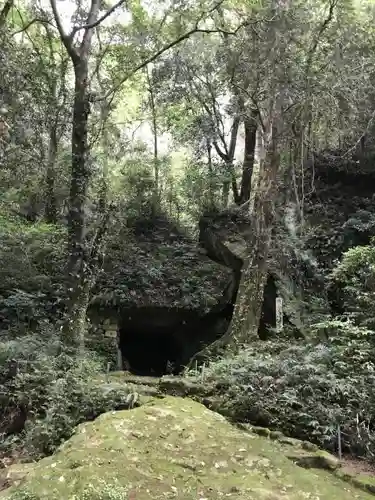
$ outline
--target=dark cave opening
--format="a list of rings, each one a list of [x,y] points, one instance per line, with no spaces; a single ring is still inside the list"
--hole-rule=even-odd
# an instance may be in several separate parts
[[[124,369],[128,369],[132,374],[143,376],[161,376],[170,373],[176,373],[181,355],[181,349],[173,337],[170,332],[142,330],[135,329],[131,330],[120,329],[120,341],[119,345],[122,355]]]
[[[122,311],[122,319],[119,326],[119,346],[122,357],[123,369],[140,376],[158,376],[181,373],[193,356],[222,336],[227,331],[233,315],[234,307],[231,302],[216,304],[207,314],[201,314],[197,311],[179,308],[155,307],[149,307],[129,308]],[[277,294],[277,287],[274,277],[270,275],[265,286],[262,310],[258,334],[261,340],[266,340],[273,336],[272,330],[276,323],[276,310],[275,305]],[[284,314],[284,322],[289,320]],[[231,299],[235,301],[235,295]]]
[[[176,308],[154,307],[141,307],[139,308],[130,308],[122,311],[122,319],[119,326],[119,346],[122,356],[123,368],[136,375],[147,376],[160,376],[170,373],[176,374],[182,370],[181,361],[183,357],[185,332],[187,324],[191,324],[197,314],[190,311]]]
[[[180,374],[193,355],[225,333],[230,321],[233,311],[233,307],[228,305],[215,307],[210,313],[200,314],[196,311],[173,308],[153,307],[135,308],[123,312],[119,328],[119,347],[122,355],[123,369],[127,370],[136,375],[143,376],[161,376],[167,374]]]

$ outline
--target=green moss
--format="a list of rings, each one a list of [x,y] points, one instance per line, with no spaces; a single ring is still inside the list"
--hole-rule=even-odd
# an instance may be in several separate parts
[[[298,500],[308,498],[351,500],[357,498],[364,500],[372,498],[370,494],[362,492],[327,471],[321,470],[307,470],[297,467],[285,454],[288,448],[279,443],[253,433],[245,432],[233,426],[221,416],[190,400],[167,396],[162,400],[152,400],[149,404],[133,410],[108,413],[101,416],[93,422],[79,426],[75,435],[61,447],[55,455],[44,459],[33,466],[22,486],[16,486],[3,493],[3,499],[64,500],[118,500],[129,497],[131,491],[137,500],[156,500],[177,498],[187,500],[202,498],[213,499],[230,496],[239,500]]]
[[[335,473],[336,476],[340,478],[365,492],[369,492],[375,495],[375,477],[369,475],[363,474],[356,474],[352,472],[347,472],[349,471],[339,469]]]
[[[303,441],[301,444],[302,448],[308,451],[318,451],[319,449],[317,445],[312,443],[308,441]]]
[[[284,437],[282,432],[278,431],[271,431],[269,437],[270,435],[270,439],[277,440],[279,440],[283,438]]]
[[[252,426],[251,429],[252,432],[261,436],[268,437],[270,437],[271,432],[268,428],[256,426]]]
[[[283,435],[283,436],[279,438],[279,441],[281,444],[296,447],[300,447],[302,442],[294,438],[288,437]]]

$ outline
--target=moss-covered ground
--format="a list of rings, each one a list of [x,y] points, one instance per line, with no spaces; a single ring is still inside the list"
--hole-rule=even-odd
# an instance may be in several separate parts
[[[307,469],[297,466],[289,457],[293,447],[251,432],[247,432],[233,426],[224,418],[192,400],[168,396],[163,399],[154,399],[150,403],[135,409],[104,414],[91,423],[80,425],[75,435],[61,447],[57,453],[25,469],[25,477],[20,483],[2,492],[1,498],[27,500],[147,500],[177,499],[188,500],[230,498],[238,500],[339,500],[370,499],[374,496],[360,490],[327,471],[320,469]]]

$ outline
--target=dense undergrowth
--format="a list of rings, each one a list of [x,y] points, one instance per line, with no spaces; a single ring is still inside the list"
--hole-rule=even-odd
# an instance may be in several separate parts
[[[290,340],[274,338],[270,341],[257,343],[243,348],[236,356],[228,355],[217,361],[212,362],[205,372],[209,380],[220,380],[226,389],[224,396],[226,410],[236,419],[282,431],[291,436],[312,441],[329,450],[338,451],[338,428],[340,428],[342,449],[356,456],[374,460],[375,430],[374,426],[375,408],[375,314],[373,306],[375,297],[375,247],[373,241],[370,245],[354,247],[346,252],[329,277],[329,285],[335,293],[333,306],[341,313],[332,318],[328,317],[310,327],[308,341],[302,340],[296,343]]]
[[[375,249],[373,240],[369,245],[353,247],[346,252],[331,273],[329,280],[336,317],[324,319],[310,328],[310,338],[296,343],[289,339],[274,339],[246,347],[236,356],[228,356],[211,364],[206,373],[209,379],[220,379],[226,388],[225,404],[236,419],[280,430],[292,436],[313,441],[330,450],[337,450],[339,425],[343,450],[374,460],[375,434],[373,428],[375,409],[374,387],[375,383],[375,316],[373,306],[375,295]],[[60,443],[71,435],[77,423],[94,418],[102,412],[123,407],[127,391],[106,393],[90,382],[105,368],[105,361],[91,351],[82,357],[69,353],[59,341],[58,331],[53,327],[63,276],[63,229],[42,224],[27,224],[8,218],[0,221],[2,238],[0,252],[2,261],[0,293],[0,312],[2,316],[0,350],[0,406],[3,410],[0,417],[1,453],[35,458],[52,453]]]
[[[55,331],[51,329],[42,333],[25,336],[19,339],[0,342],[0,406],[2,410],[0,421],[0,454],[7,456],[19,456],[29,459],[51,454],[61,443],[72,435],[77,424],[90,420],[107,411],[127,408],[127,389],[105,392],[101,388],[94,385],[91,380],[104,371],[104,361],[91,352],[79,356],[68,351],[59,341]]]
[[[55,318],[64,280],[64,242],[65,228],[61,226],[50,225],[42,222],[33,224],[14,216],[7,214],[0,214],[0,330],[13,329],[18,337],[24,331],[36,328],[40,320],[48,318]]]
[[[375,239],[372,239],[370,245],[360,246],[353,247],[344,254],[340,262],[333,271],[330,278],[332,288],[335,292],[336,305],[340,311],[344,316],[352,318],[357,324],[365,326],[369,328],[375,329],[375,312],[374,308],[375,292]]]
[[[106,253],[101,260],[101,267],[93,290],[91,304],[93,308],[115,308],[123,304],[140,305],[146,300],[154,305],[199,308],[204,304],[207,309],[216,303],[228,278],[228,274],[209,260],[202,258],[196,248],[195,242],[182,233],[176,225],[161,215],[149,221],[142,218],[126,220],[118,213],[107,236]],[[19,217],[0,210],[0,331],[5,330],[17,337],[31,330],[35,331],[41,321],[48,319],[52,324],[62,317],[66,279],[65,274],[66,252],[66,229],[63,224],[47,224],[41,221],[31,223]]]
[[[220,380],[225,388],[225,406],[231,416],[238,421],[243,421],[281,431],[290,436],[305,440],[310,440],[331,451],[337,451],[338,439],[338,426],[340,426],[342,445],[344,450],[358,456],[374,459],[375,434],[373,427],[373,418],[375,411],[375,395],[373,389],[375,382],[374,345],[374,332],[344,322],[334,321],[317,325],[316,329],[324,335],[330,330],[329,340],[310,343],[301,342],[293,345],[284,341],[261,342],[243,349],[238,355],[225,358],[211,364],[206,372],[207,380]]]

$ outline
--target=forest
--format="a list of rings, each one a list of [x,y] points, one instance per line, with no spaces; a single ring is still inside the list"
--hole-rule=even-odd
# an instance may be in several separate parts
[[[375,462],[375,360],[375,2],[369,0],[97,0],[0,0],[0,463],[3,467],[48,456],[73,434],[76,426],[109,411],[125,408],[130,400],[126,383],[104,392],[99,381],[112,372],[142,377],[172,377],[217,385],[218,411],[238,422],[246,422],[313,443],[326,450],[369,465]]]

